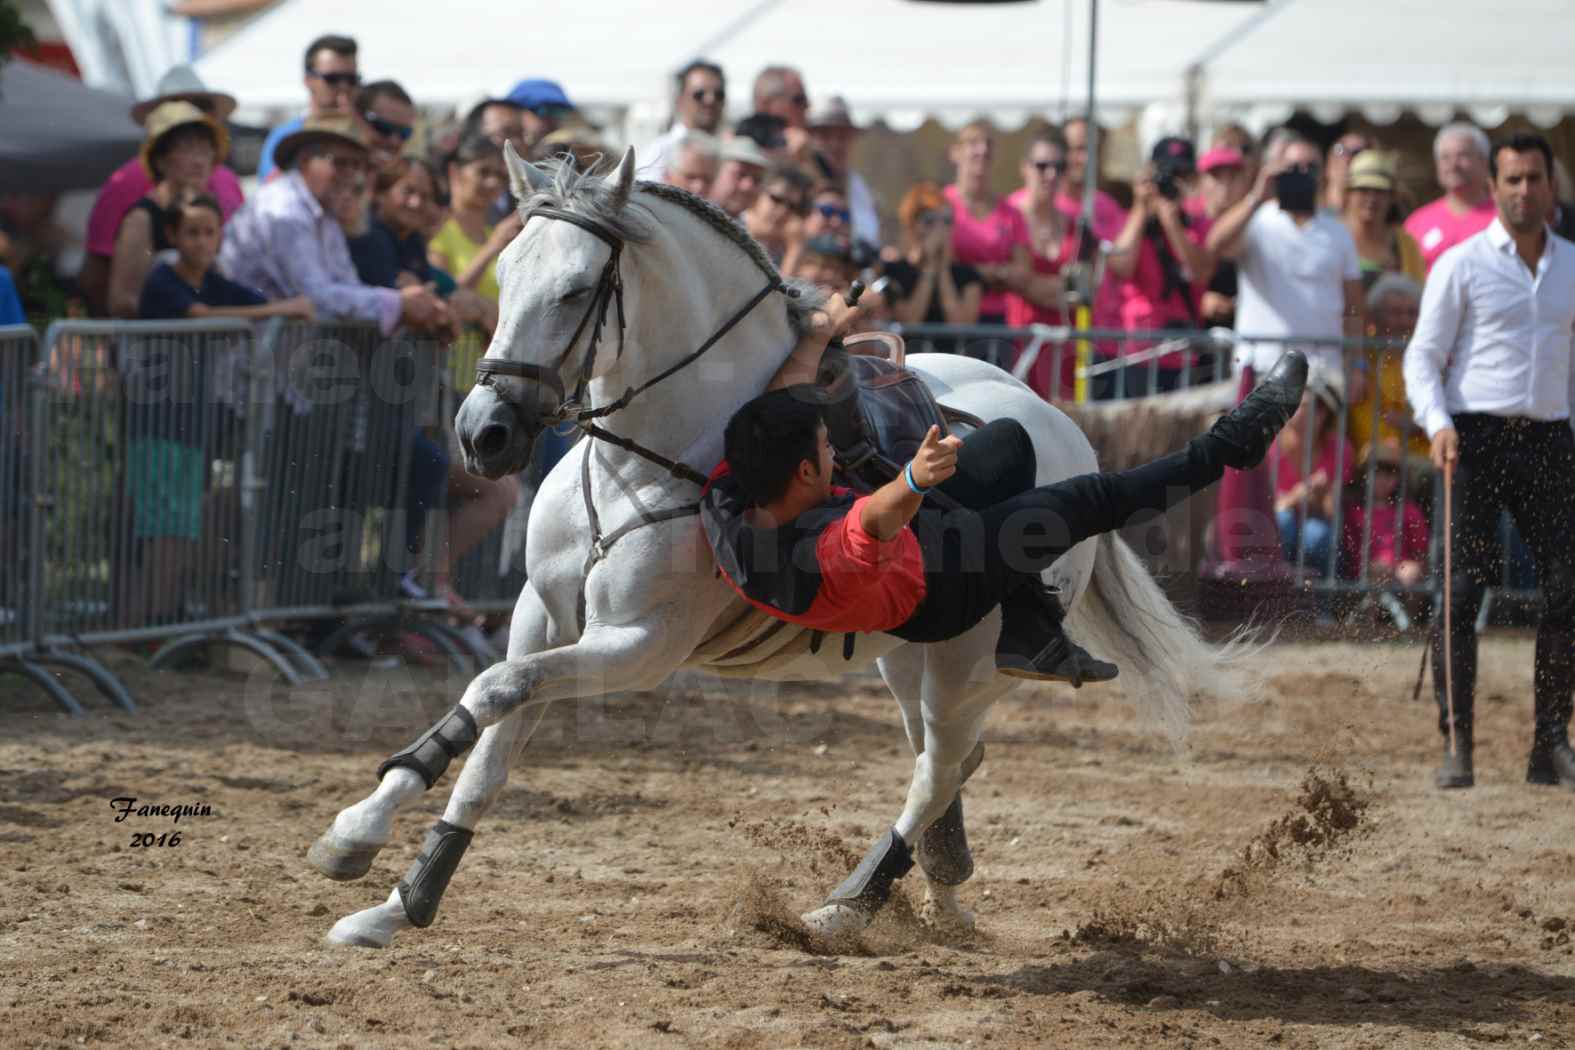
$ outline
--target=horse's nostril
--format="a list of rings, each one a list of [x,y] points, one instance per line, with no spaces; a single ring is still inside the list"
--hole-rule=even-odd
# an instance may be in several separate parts
[[[510,431],[507,426],[500,424],[489,424],[481,429],[474,442],[474,447],[477,454],[486,459],[495,456],[506,450],[510,439]]]

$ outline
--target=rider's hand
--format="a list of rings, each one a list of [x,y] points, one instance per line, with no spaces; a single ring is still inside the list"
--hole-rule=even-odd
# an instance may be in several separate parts
[[[1452,427],[1442,428],[1431,440],[1430,457],[1434,467],[1440,470],[1446,469],[1446,465],[1453,465],[1458,459],[1458,438],[1457,431]]]
[[[956,473],[958,450],[961,446],[962,440],[952,435],[941,439],[939,427],[932,424],[911,464],[914,483],[923,488],[929,488],[944,482]]]

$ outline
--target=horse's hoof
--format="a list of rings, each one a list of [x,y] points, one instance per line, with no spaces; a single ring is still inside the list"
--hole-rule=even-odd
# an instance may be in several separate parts
[[[949,935],[970,934],[976,930],[976,921],[974,913],[970,910],[958,907],[954,903],[949,905],[931,898],[925,901],[921,908],[919,916],[921,922],[928,927],[940,933]]]
[[[386,903],[342,918],[332,928],[325,938],[331,945],[368,948],[383,948],[388,947],[397,931],[410,925],[403,913],[402,907],[396,903],[391,907]]]
[[[801,921],[811,933],[824,938],[830,938],[861,933],[867,928],[869,919],[860,909],[837,903],[831,903],[801,916]]]
[[[382,846],[373,846],[349,844],[336,840],[331,830],[323,833],[308,850],[308,862],[321,874],[334,881],[352,881],[367,875]]]

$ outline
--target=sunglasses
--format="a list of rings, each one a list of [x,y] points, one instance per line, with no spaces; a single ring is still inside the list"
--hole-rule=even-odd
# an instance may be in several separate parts
[[[1052,172],[1056,174],[1063,173],[1067,167],[1066,161],[1034,161],[1030,164],[1042,175]]]
[[[820,215],[827,219],[838,220],[845,224],[851,223],[851,211],[847,208],[823,203],[815,206]]]
[[[1365,146],[1349,146],[1343,143],[1336,143],[1330,152],[1335,156],[1340,157],[1354,157],[1365,151],[1369,147]]]
[[[694,101],[702,103],[713,100],[718,103],[725,102],[726,98],[726,94],[725,90],[719,89],[714,90],[701,88],[703,89],[696,89],[689,94]]]
[[[767,195],[772,202],[779,206],[795,211],[800,210],[801,205],[799,199],[788,195],[774,192],[768,192]]]
[[[361,82],[360,74],[352,72],[321,73],[307,68],[306,75],[313,78],[321,80],[333,88],[353,88],[359,86]]]
[[[362,117],[366,122],[378,135],[388,137],[397,136],[402,142],[410,139],[413,133],[413,127],[401,124],[380,117],[370,112],[365,112]]]
[[[801,92],[794,95],[789,98],[789,102],[796,107],[801,108],[807,108],[809,104],[809,100],[805,94]]]

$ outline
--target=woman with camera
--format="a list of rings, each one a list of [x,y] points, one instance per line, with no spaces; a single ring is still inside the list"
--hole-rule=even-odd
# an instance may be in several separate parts
[[[1214,272],[1216,260],[1204,243],[1210,223],[1200,215],[1188,215],[1181,205],[1196,175],[1195,150],[1190,140],[1168,136],[1155,145],[1151,160],[1134,187],[1134,205],[1109,257],[1108,272],[1116,282],[1123,328],[1128,332],[1163,329],[1194,330],[1200,327],[1199,300]],[[1192,377],[1186,370],[1194,365],[1194,354],[1177,352],[1132,364],[1118,374],[1117,396],[1132,397],[1176,389]],[[1123,356],[1138,354],[1154,345],[1150,341],[1128,342]]]

